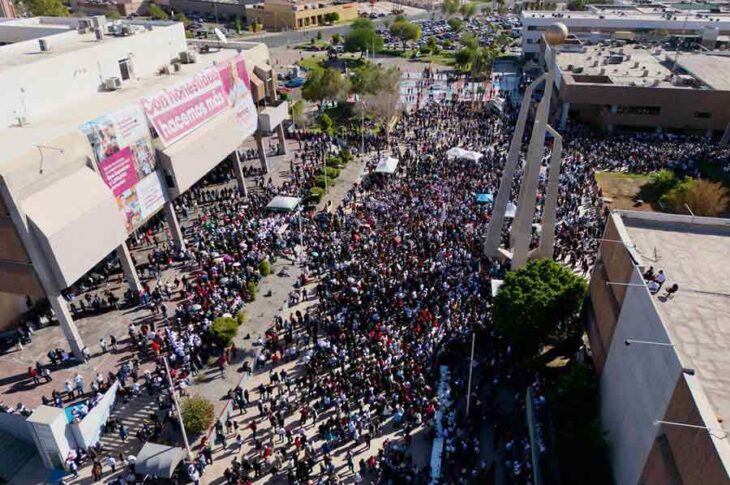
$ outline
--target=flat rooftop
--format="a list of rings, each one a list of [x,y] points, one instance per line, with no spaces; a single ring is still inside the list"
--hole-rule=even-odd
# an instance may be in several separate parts
[[[730,433],[730,280],[727,276],[730,272],[730,219],[698,218],[665,214],[654,214],[621,211],[621,217],[641,266],[664,270],[667,276],[664,288],[676,283],[680,289],[671,300],[666,300],[659,296],[653,296],[655,305],[669,333],[683,367],[693,368],[723,428]]]
[[[703,89],[730,90],[730,56],[714,55],[681,51],[677,57],[675,52],[646,46],[630,44],[622,47],[594,46],[584,46],[583,52],[569,52],[561,51],[558,57],[558,64],[564,74],[572,75],[573,82],[623,86],[656,87],[686,89],[698,88]],[[673,67],[675,56],[685,73],[679,72],[690,83],[678,84],[673,77]],[[612,64],[608,59],[621,60]]]
[[[526,19],[541,19],[557,21],[583,20],[593,19],[598,20],[650,21],[669,21],[668,16],[669,11],[663,11],[660,7],[644,6],[622,9],[602,9],[598,11],[562,11],[558,12],[550,11],[522,11],[522,17]],[[671,20],[677,22],[684,23],[686,18],[688,23],[699,22],[730,22],[730,13],[723,12],[719,13],[710,13],[706,10],[690,10],[674,11]]]

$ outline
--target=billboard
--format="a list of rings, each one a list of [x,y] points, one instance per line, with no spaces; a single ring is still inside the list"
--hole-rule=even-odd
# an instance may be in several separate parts
[[[152,144],[148,125],[142,107],[135,104],[110,114],[98,117],[82,125],[81,129],[87,137],[94,152],[101,177],[110,188],[125,219],[127,230],[131,231],[147,217],[143,213],[149,213],[137,192],[140,185],[145,182],[144,188],[149,199],[149,194],[156,190],[156,197],[165,197],[156,170],[156,157]],[[158,188],[153,189],[155,181]]]
[[[247,137],[253,134],[257,128],[258,116],[253,100],[249,75],[246,69],[245,60],[243,56],[239,54],[230,61],[224,63],[217,71],[230,106],[235,111],[237,122],[242,132],[243,137]]]
[[[142,107],[150,122],[165,146],[169,146],[192,132],[229,107],[228,101],[223,89],[219,74],[215,68],[209,68],[199,72],[190,79],[178,85],[142,99]]]

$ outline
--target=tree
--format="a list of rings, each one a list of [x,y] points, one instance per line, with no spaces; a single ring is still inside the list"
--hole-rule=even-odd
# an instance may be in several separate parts
[[[174,19],[175,21],[181,22],[186,26],[190,24],[191,22],[186,16],[184,13],[180,12],[176,13],[175,12]]]
[[[148,7],[148,13],[151,18],[158,20],[168,20],[168,14],[163,10],[155,3],[150,3]]]
[[[240,17],[236,17],[234,21],[234,28],[237,34],[241,34],[243,30],[243,23]]]
[[[486,4],[481,6],[481,12],[483,15],[490,16],[492,15],[493,11],[491,6]]]
[[[461,32],[463,28],[463,20],[457,17],[450,17],[447,22],[451,30],[457,33]]]
[[[305,125],[305,112],[304,114],[305,107],[305,103],[301,100],[297,100],[292,106],[291,110],[292,114],[292,118],[296,126],[300,128]]]
[[[459,8],[459,0],[444,0],[440,7],[443,14],[447,16],[452,16],[458,12]]]
[[[108,19],[113,20],[117,20],[121,19],[121,15],[118,10],[115,9],[117,8],[112,8],[107,11],[106,16]]]
[[[730,195],[728,190],[721,182],[711,182],[707,180],[699,179],[693,179],[686,177],[683,181],[673,188],[663,196],[661,200],[669,206],[670,210],[677,213],[687,213],[689,208],[693,214],[700,216],[708,216],[713,217],[721,215],[725,212],[730,202]]]
[[[430,37],[429,36],[426,42],[426,45],[431,53],[436,54],[438,53],[438,45],[434,37]]]
[[[342,43],[342,37],[340,33],[336,32],[332,35],[331,40],[331,44],[334,45],[338,45]]]
[[[556,345],[580,336],[582,332],[579,316],[587,289],[586,281],[551,259],[530,260],[526,266],[516,271],[508,273],[494,300],[493,313],[496,328],[511,344],[517,357],[527,360],[537,356],[545,345]]]
[[[349,31],[345,38],[344,46],[344,50],[348,52],[357,52],[364,53],[367,51],[373,51],[377,52],[382,50],[384,42],[382,38],[377,32],[373,23],[370,19],[360,18],[352,23]]]
[[[478,39],[475,35],[471,33],[467,33],[462,36],[459,41],[461,45],[468,49],[473,50],[477,49],[479,45]]]
[[[339,21],[339,14],[336,12],[332,12],[324,15],[324,21],[328,23],[334,23],[338,21]]]
[[[567,4],[567,9],[571,11],[582,11],[586,9],[586,4],[585,0],[570,0]]]
[[[474,50],[467,48],[462,48],[457,51],[454,55],[454,62],[457,68],[464,69],[468,67],[471,63],[474,55]]]
[[[473,3],[465,3],[461,5],[460,4],[459,11],[465,19],[467,19],[473,16],[476,12],[476,5]]]
[[[320,68],[309,69],[306,81],[302,89],[302,95],[306,100],[313,101],[330,101],[334,102],[346,99],[350,89],[350,83],[349,79],[343,77],[341,72],[337,69],[331,68],[324,69]]]
[[[379,67],[377,74],[377,83],[370,86],[370,91],[361,96],[361,100],[359,108],[363,114],[368,116],[381,123],[387,139],[389,138],[390,127],[390,123],[398,112],[402,110],[399,85],[400,86],[401,73],[399,69],[393,65],[387,68]]]
[[[211,337],[216,344],[221,348],[226,348],[232,343],[238,331],[238,323],[235,319],[228,317],[219,317],[214,320],[210,328]]]
[[[402,17],[398,16],[390,27],[390,32],[392,36],[400,40],[403,46],[403,51],[405,51],[408,42],[418,40],[421,36],[421,29],[420,25],[415,24]]]
[[[471,72],[472,77],[480,79],[488,78],[492,68],[494,60],[497,58],[498,52],[496,48],[491,46],[475,49],[472,59]]]
[[[334,131],[334,123],[330,116],[326,113],[323,113],[320,117],[319,123],[322,131],[330,135],[332,135]]]
[[[187,432],[195,435],[205,432],[213,422],[215,416],[213,403],[203,397],[197,396],[191,396],[183,400],[180,407],[183,423]]]
[[[39,16],[62,17],[68,16],[68,9],[64,6],[60,0],[28,0],[25,4],[30,12],[34,16]]]

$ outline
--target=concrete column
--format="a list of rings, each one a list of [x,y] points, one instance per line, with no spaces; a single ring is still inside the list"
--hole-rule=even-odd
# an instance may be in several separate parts
[[[238,151],[239,150],[235,150],[231,156],[231,160],[234,168],[234,171],[238,185],[239,191],[243,197],[247,197],[248,195],[247,189],[243,172],[240,157]]]
[[[166,221],[169,227],[173,242],[176,248],[181,250],[185,250],[185,243],[180,225],[177,217],[175,213],[174,206],[172,201],[169,201],[164,204],[164,212]]]
[[[549,68],[543,95],[537,109],[527,153],[525,168],[518,198],[517,213],[512,225],[511,238],[513,251],[511,269],[514,270],[518,269],[526,263],[529,256],[529,249],[532,233],[532,227],[536,206],[536,195],[549,113],[550,101],[554,84],[554,62],[552,58],[548,64]]]
[[[551,157],[543,211],[542,227],[539,246],[534,256],[538,258],[553,258],[555,235],[556,214],[559,192],[559,186],[560,170],[562,151],[562,138],[552,127],[548,126],[548,129],[554,138]]]
[[[526,88],[513,135],[497,195],[494,204],[491,218],[489,223],[487,236],[484,246],[484,254],[488,257],[498,257],[502,230],[504,226],[504,218],[521,150],[527,117],[531,103],[532,91],[546,78],[545,73],[539,77]]]
[[[58,319],[60,326],[73,354],[77,360],[82,363],[85,361],[82,351],[84,344],[67,306],[66,301],[60,293],[51,294],[47,293],[47,297],[57,319]]]
[[[287,155],[288,151],[286,143],[285,130],[282,122],[276,128],[280,148],[279,149],[279,155]]]
[[[263,142],[263,138],[260,132],[256,131],[254,136],[255,138],[261,164],[262,169],[265,174],[269,172],[266,150]]]
[[[129,249],[126,242],[125,242],[116,248],[116,254],[121,264],[124,276],[131,290],[138,293],[143,289],[141,284],[135,267],[133,263]]]
[[[723,147],[727,146],[730,141],[730,121],[727,125],[722,137],[720,141],[720,146],[724,146]]]
[[[559,127],[561,130],[565,130],[567,126],[567,123],[570,106],[570,103],[566,102],[564,102],[562,106],[562,108]]]

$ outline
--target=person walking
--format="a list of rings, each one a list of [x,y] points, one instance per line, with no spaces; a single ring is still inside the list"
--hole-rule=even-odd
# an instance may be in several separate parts
[[[127,443],[126,442],[128,436],[128,432],[124,424],[120,424],[119,432],[119,436],[123,443]]]

